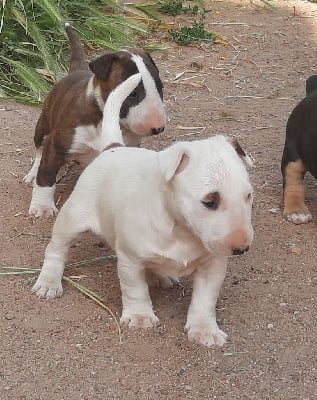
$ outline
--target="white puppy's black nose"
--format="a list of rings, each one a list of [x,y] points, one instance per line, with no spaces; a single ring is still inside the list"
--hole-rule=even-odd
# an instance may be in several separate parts
[[[241,255],[248,251],[249,250],[249,246],[245,247],[247,248],[233,248],[232,250],[232,254],[235,255]]]
[[[163,127],[155,128],[151,128],[151,135],[156,135],[164,131],[165,127],[166,126],[161,126]]]

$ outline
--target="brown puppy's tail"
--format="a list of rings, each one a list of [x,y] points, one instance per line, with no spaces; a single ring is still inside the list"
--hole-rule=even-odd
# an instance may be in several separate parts
[[[65,29],[69,40],[70,48],[70,62],[69,73],[73,72],[77,70],[87,70],[88,68],[87,64],[85,60],[85,56],[83,47],[80,41],[79,37],[73,27],[69,23],[65,23]]]

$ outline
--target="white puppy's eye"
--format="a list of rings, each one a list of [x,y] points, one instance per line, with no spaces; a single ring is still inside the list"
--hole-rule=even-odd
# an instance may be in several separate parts
[[[220,196],[219,192],[214,192],[206,195],[201,201],[202,204],[207,208],[213,210],[217,210],[219,206],[220,202]]]
[[[250,193],[248,193],[247,197],[247,201],[248,201],[252,200],[253,196],[251,191]]]

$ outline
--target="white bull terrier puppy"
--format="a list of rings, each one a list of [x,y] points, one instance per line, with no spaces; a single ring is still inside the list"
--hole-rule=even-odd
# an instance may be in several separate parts
[[[33,290],[41,298],[53,298],[61,296],[63,291],[61,282],[67,254],[73,239],[82,232],[90,230],[103,237],[116,252],[123,307],[121,322],[131,328],[152,328],[160,321],[153,311],[145,272],[155,273],[158,277],[177,277],[193,275],[193,291],[186,324],[189,339],[207,346],[224,344],[227,336],[218,326],[216,320],[216,302],[226,274],[228,256],[241,254],[248,250],[253,237],[253,231],[251,223],[252,189],[245,166],[250,160],[236,141],[232,142],[223,136],[215,136],[208,139],[191,142],[179,142],[160,152],[138,148],[118,147],[105,151],[90,164],[80,177],[72,194],[62,208],[54,225],[51,240],[46,249],[43,267]],[[111,117],[115,124],[107,124],[115,133],[113,141],[120,136],[119,115],[114,113]],[[114,107],[110,100],[105,107],[105,119],[107,114],[107,107]],[[115,90],[122,90],[123,84]]]

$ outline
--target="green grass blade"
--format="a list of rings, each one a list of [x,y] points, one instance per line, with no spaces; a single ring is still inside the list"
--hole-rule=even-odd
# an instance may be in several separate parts
[[[79,284],[68,277],[64,276],[63,279],[72,285],[103,308],[107,311],[114,320],[117,327],[118,334],[119,338],[119,342],[121,345],[122,341],[122,333],[121,329],[120,324],[116,317],[110,308],[103,303],[100,299],[101,299],[99,295],[96,295],[96,294],[85,287]]]
[[[64,21],[60,11],[57,6],[55,1],[47,0],[33,0],[34,5],[35,5],[40,9],[42,9],[45,14],[55,23],[61,25],[62,25],[67,21]]]

